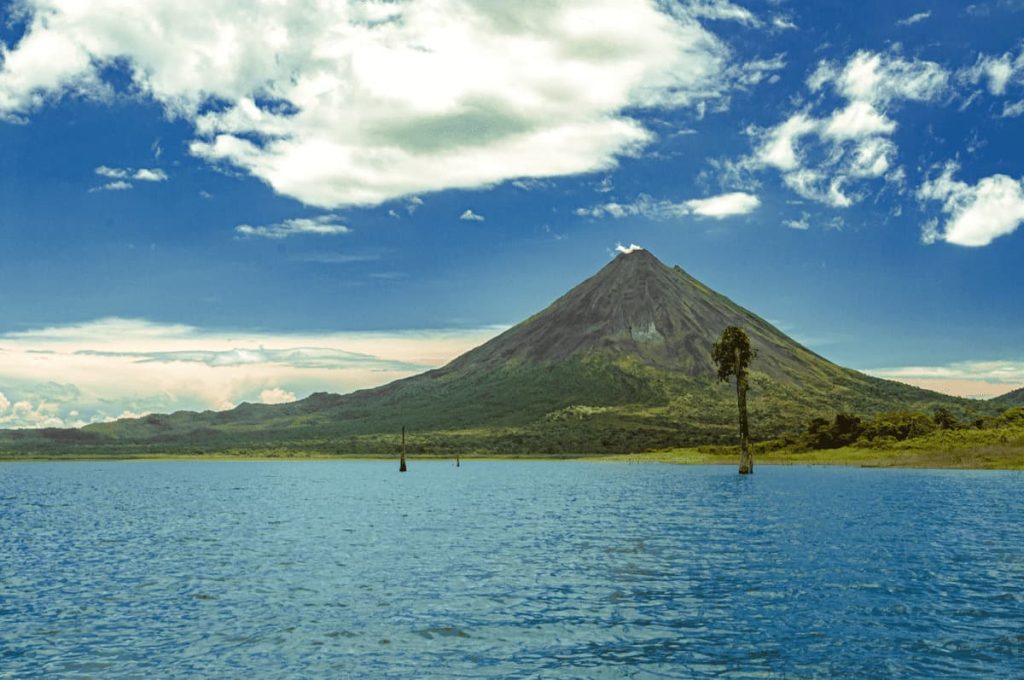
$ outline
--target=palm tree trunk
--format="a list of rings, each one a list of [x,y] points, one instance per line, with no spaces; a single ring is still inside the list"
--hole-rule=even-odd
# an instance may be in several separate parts
[[[739,416],[740,440],[741,453],[740,457],[739,474],[749,474],[753,473],[753,462],[748,443],[749,435],[746,396],[748,386],[745,372],[737,377],[737,392]]]

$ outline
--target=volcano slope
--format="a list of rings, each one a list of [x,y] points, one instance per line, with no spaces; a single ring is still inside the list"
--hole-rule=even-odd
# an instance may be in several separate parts
[[[797,343],[769,323],[675,267],[666,266],[645,249],[619,255],[604,268],[535,315],[443,367],[375,388],[342,395],[316,393],[300,401],[279,405],[243,404],[227,412],[180,412],[88,426],[80,430],[9,431],[0,434],[0,451],[47,453],[270,453],[375,454],[395,452],[396,434],[404,425],[411,433],[411,451],[426,453],[565,454],[634,452],[675,446],[733,442],[737,426],[734,388],[716,381],[710,347],[727,325],[743,327],[758,353],[752,367],[749,401],[752,437],[762,439],[801,429],[810,418],[848,412],[865,416],[898,409],[930,410],[941,405],[959,414],[979,404],[868,376],[834,364]]]

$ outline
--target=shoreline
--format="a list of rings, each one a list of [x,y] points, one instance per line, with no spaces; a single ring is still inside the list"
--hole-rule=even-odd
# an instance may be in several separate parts
[[[903,449],[884,450],[851,448],[802,452],[774,452],[754,456],[755,465],[783,466],[800,465],[870,468],[987,470],[1024,471],[1024,448],[1013,447],[989,449],[957,449],[942,451]],[[296,451],[282,454],[222,453],[200,454],[169,453],[64,455],[0,453],[0,463],[35,462],[145,462],[158,461],[203,462],[362,461],[398,461],[398,454],[328,454]],[[672,450],[625,454],[482,454],[460,455],[462,461],[568,461],[628,464],[716,465],[738,466],[738,456],[734,454],[708,453],[693,449]],[[455,455],[419,454],[406,456],[409,461],[455,461]]]

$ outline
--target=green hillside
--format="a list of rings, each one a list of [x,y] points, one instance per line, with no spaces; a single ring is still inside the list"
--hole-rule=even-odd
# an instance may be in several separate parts
[[[198,453],[228,451],[300,451],[326,453],[382,453],[395,451],[394,433],[407,426],[414,451],[437,453],[620,453],[687,445],[731,442],[735,435],[735,397],[732,387],[714,382],[710,346],[727,325],[744,327],[758,353],[753,365],[750,398],[752,437],[763,440],[802,430],[810,419],[844,412],[871,415],[903,408],[928,412],[941,405],[963,418],[978,412],[979,404],[876,378],[837,366],[792,340],[769,323],[708,288],[678,267],[668,268],[646,250],[621,255],[543,311],[438,369],[376,388],[343,395],[319,393],[288,405],[243,404],[231,411],[156,415],[88,426],[80,430],[11,431],[0,433],[0,451],[50,453]]]
[[[993,404],[1003,408],[1008,408],[1016,406],[1024,406],[1024,387],[999,396],[991,400]]]

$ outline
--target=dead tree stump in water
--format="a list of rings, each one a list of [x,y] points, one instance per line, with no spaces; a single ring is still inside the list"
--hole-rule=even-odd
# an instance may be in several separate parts
[[[407,472],[406,455],[405,432],[405,428],[403,425],[402,430],[401,450],[400,465],[399,472]]]

